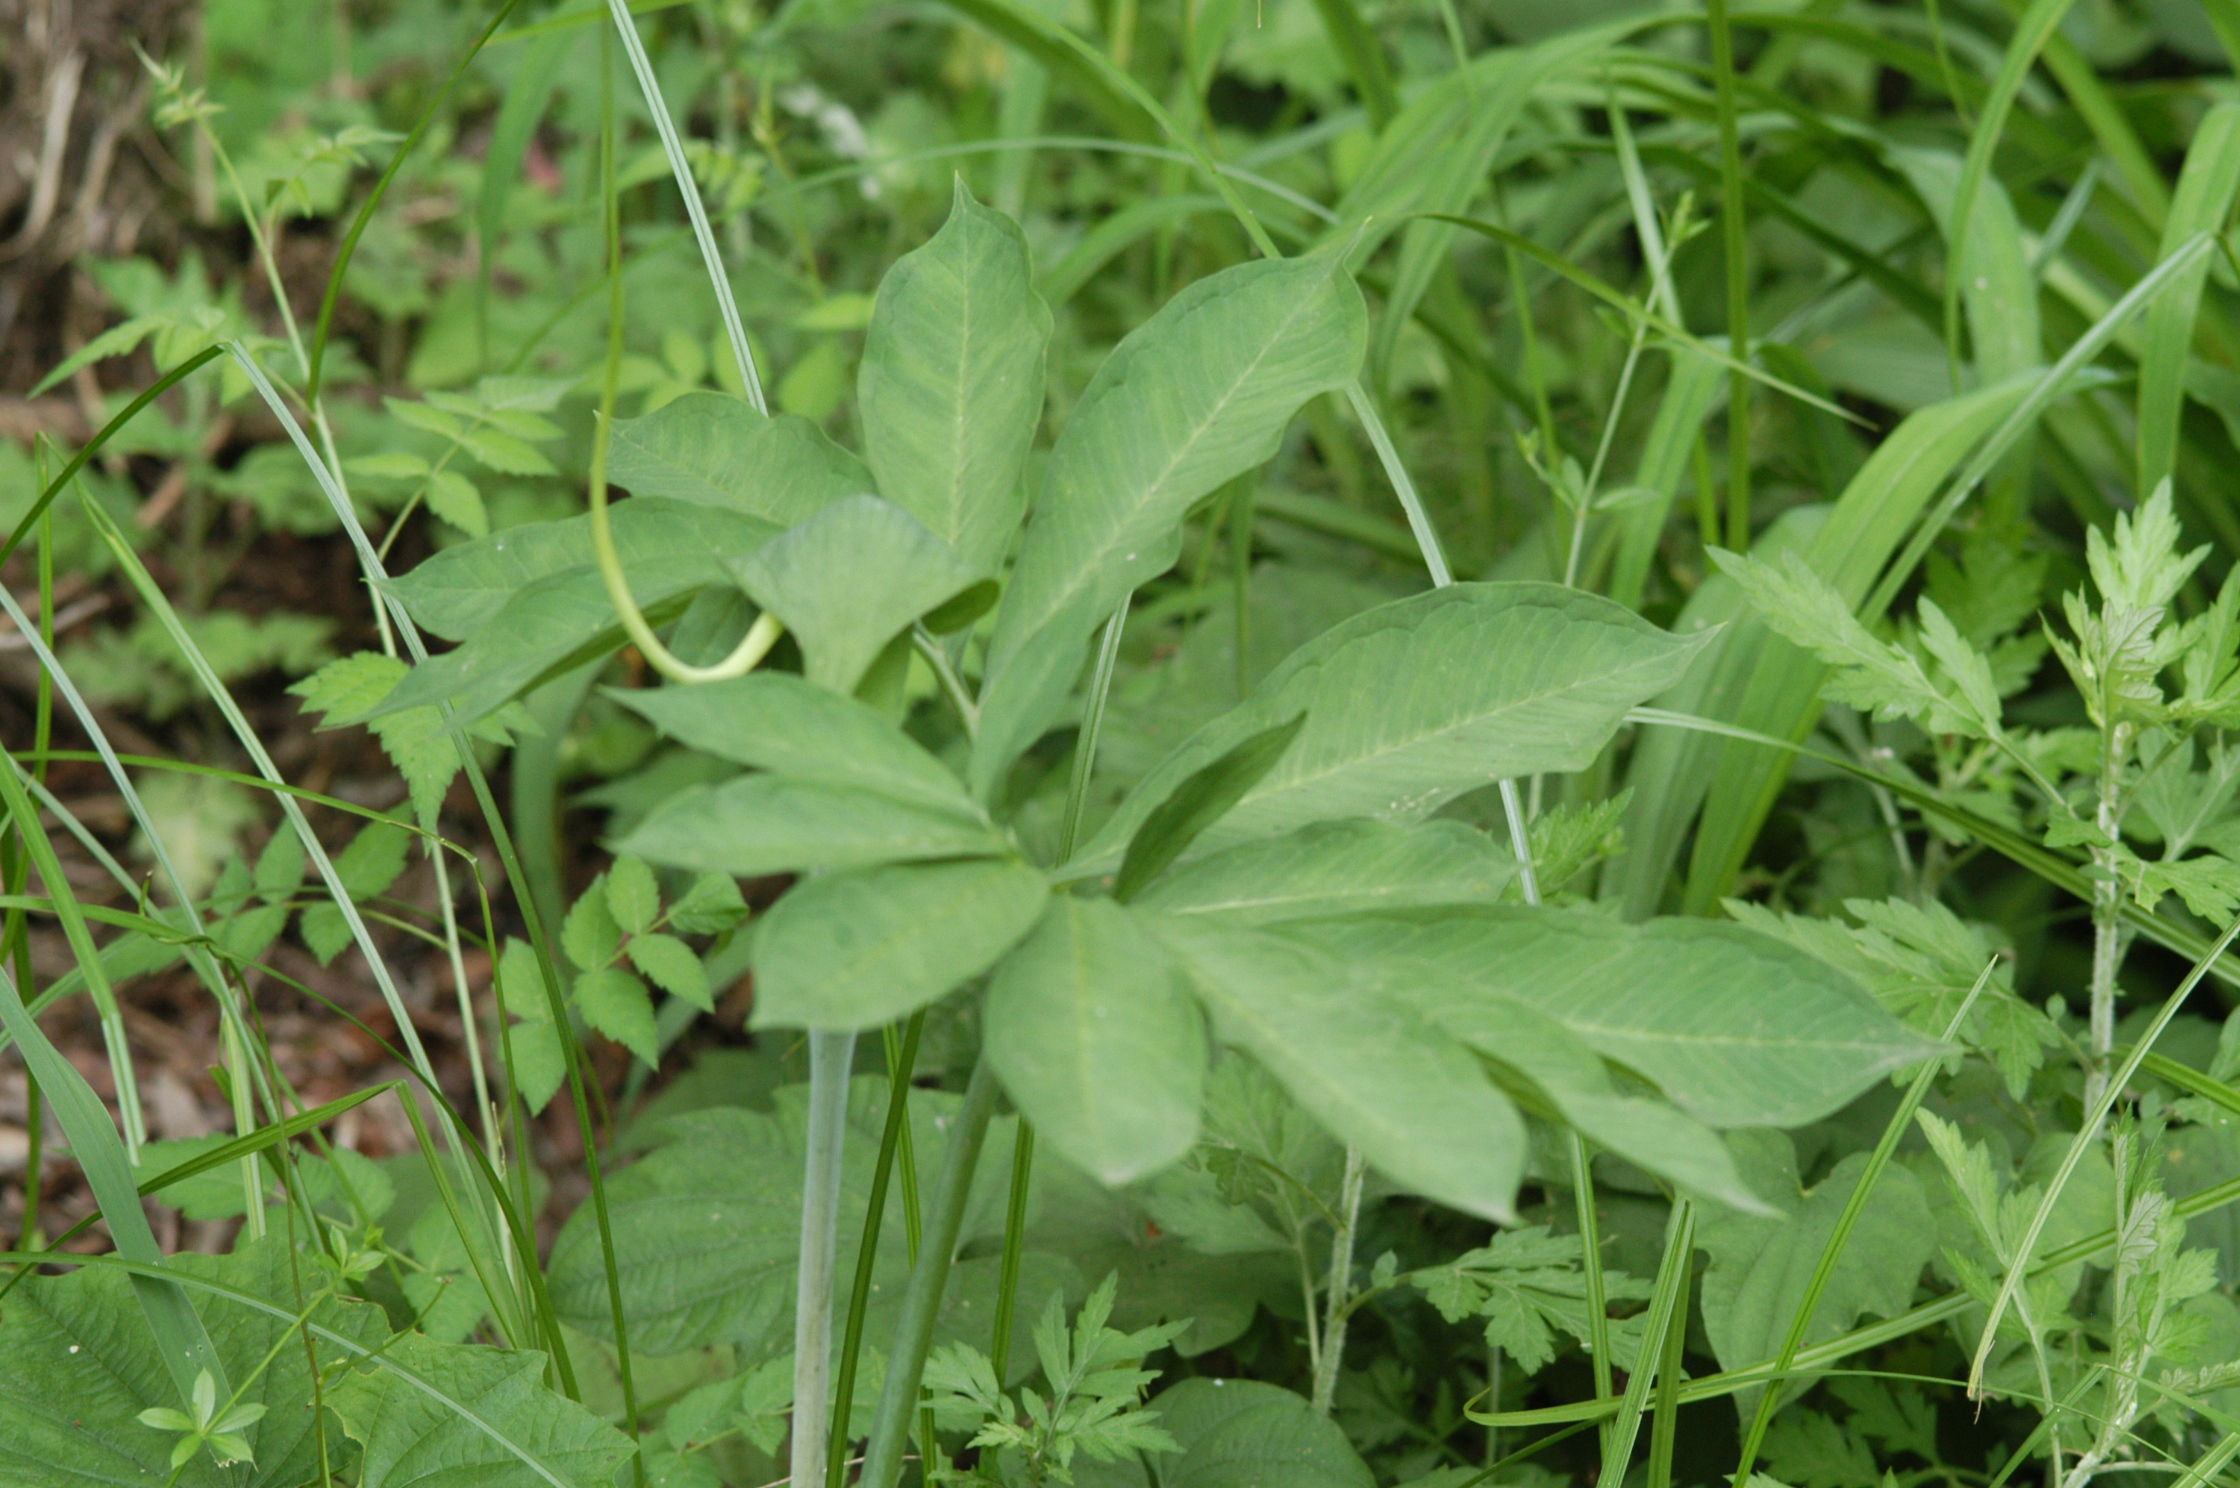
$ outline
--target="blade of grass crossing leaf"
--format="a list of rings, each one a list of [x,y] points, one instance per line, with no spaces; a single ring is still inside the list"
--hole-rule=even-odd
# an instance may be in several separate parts
[[[1510,247],[1634,320],[1640,320],[1658,333],[1680,343],[1744,377],[1853,424],[1863,423],[1857,414],[1738,359],[1726,349],[1704,341],[1557,254],[1497,224],[1465,217],[1443,216],[1437,220],[1450,222]]]
[[[1964,1317],[1981,1305],[1964,1289],[1912,1308],[1899,1316],[1858,1327],[1824,1343],[1800,1351],[1791,1372],[1821,1373],[1847,1357]],[[1622,1402],[1607,1399],[1508,1413],[1464,1410],[1469,1420],[1503,1428],[1592,1422],[1613,1417]],[[1730,1396],[1744,1389],[1766,1385],[1778,1376],[1772,1360],[1755,1365],[1689,1380],[1679,1387],[1682,1405]],[[2073,1264],[2105,1250],[2118,1238],[2110,1228],[2040,1256],[2035,1270],[2042,1273]],[[2240,1201],[2240,1178],[2172,1202],[2170,1213],[2188,1219]]]
[[[1640,1362],[1662,1357],[1668,1331],[1686,1328],[1684,1310],[1693,1261],[1694,1207],[1692,1201],[1682,1198],[1674,1200],[1664,1238],[1664,1249],[1649,1305],[1643,1317]],[[1597,1488],[1622,1488],[1652,1387],[1662,1370],[1655,1367],[1638,1367],[1632,1372],[1603,1449]]]
[[[602,1167],[582,1072],[582,1056],[548,933],[532,893],[522,890],[515,897],[543,984],[549,1015],[562,1041],[562,1058],[581,1139],[613,1316],[629,1430],[636,1431],[635,1393]],[[236,344],[228,346],[304,458],[351,541],[366,581],[380,592],[415,665],[425,663],[429,655],[418,628],[400,602],[387,593],[388,574],[349,501],[261,370]],[[508,882],[521,886],[528,882],[512,838],[471,743],[448,702],[439,708]],[[570,1398],[581,1398],[566,1349],[555,1347],[554,1365]],[[543,1313],[555,1338],[558,1330],[547,1302]],[[541,1273],[531,1283],[542,1291]]]
[[[251,725],[125,537],[102,508],[89,500],[82,504],[144,604],[172,640],[206,694],[223,715],[236,738],[266,779],[278,784],[283,778]],[[291,794],[277,793],[281,807],[349,928],[394,1019],[416,1071],[432,1086],[439,1083],[389,970],[341,876]]]
[[[1739,1462],[1733,1478],[1734,1488],[1748,1488],[1760,1449],[1782,1397],[1782,1385],[1795,1362],[1808,1328],[1879,1176],[1891,1158],[1900,1139],[1910,1130],[1913,1116],[1941,1068],[1941,1061],[1931,1060],[1921,1067],[1885,1128],[1824,1247],[1774,1363],[1774,1384],[1762,1392],[1745,1434]],[[1955,1038],[1990,980],[1997,963],[1989,961],[1948,1023],[1943,1038],[1948,1043]]]
[[[519,0],[504,0],[426,106],[356,214],[338,250],[323,295],[313,335],[306,381],[306,403],[316,409],[321,387],[324,354],[334,313],[349,265],[359,241],[394,180],[472,62],[512,12]]]
[[[61,1126],[73,1156],[93,1193],[119,1254],[152,1268],[135,1282],[134,1291],[163,1362],[183,1401],[191,1402],[197,1377],[209,1371],[224,1394],[226,1372],[210,1337],[185,1295],[166,1279],[161,1251],[142,1209],[130,1159],[104,1107],[82,1074],[48,1041],[24,1005],[13,976],[0,965],[0,1026],[5,1026]],[[28,820],[24,798],[11,772],[0,772],[0,794],[19,821]],[[33,1254],[27,1260],[42,1264],[48,1257]]]
[[[1965,500],[2052,401],[2066,391],[2071,380],[2103,350],[2116,333],[2209,254],[2215,240],[2206,232],[2187,238],[2126,293],[2037,381],[2028,395],[1985,442],[1923,522],[1859,612],[1869,624],[1879,616]]]
[[[2033,64],[2074,0],[2033,0],[2017,24],[1989,94],[1972,132],[1951,211],[1944,304],[1944,334],[1949,369],[1956,392],[1961,384],[1961,361],[1959,351],[1959,308],[1967,241],[1971,229],[1975,200],[1988,173],[2010,111]]]
[[[44,488],[0,547],[0,564],[4,564],[31,532],[59,494],[112,437],[160,395],[223,353],[224,347],[214,346],[206,348],[159,378],[105,424]]]
[[[1679,1388],[1682,1377],[1689,1299],[1693,1274],[1692,1259],[1680,1268],[1673,1320],[1666,1328],[1657,1368],[1656,1393],[1646,1488],[1671,1488],[1679,1409]]]
[[[1353,0],[1315,0],[1315,7],[1332,50],[1336,52],[1349,73],[1373,129],[1380,129],[1392,119],[1398,107],[1397,93],[1380,43]]]
[[[701,252],[740,377],[757,412],[767,415],[768,410],[757,369],[699,190],[642,42],[623,0],[609,0],[610,12],[654,122]]]
[[[1727,546],[1738,552],[1747,552],[1751,527],[1750,488],[1749,378],[1742,369],[1749,363],[1749,277],[1746,214],[1737,117],[1736,76],[1730,20],[1726,0],[1707,0],[1706,20],[1710,36],[1717,111],[1721,177],[1721,215],[1727,295],[1728,340],[1737,366],[1729,370]]]
[[[2148,311],[2139,377],[2137,497],[2143,498],[2152,493],[2174,467],[2187,370],[2209,266],[2205,254]],[[2197,233],[2219,233],[2232,212],[2236,190],[2240,192],[2240,103],[2223,102],[2205,114],[2189,147],[2164,232],[2161,256],[2166,259]]]
[[[10,592],[0,584],[0,603],[40,662],[42,680],[60,690],[71,711],[94,744],[114,784],[174,894],[190,932],[199,938],[209,933],[172,860],[169,849],[112,746],[104,728],[55,657],[51,642],[51,593],[42,606],[42,625],[31,624]],[[237,999],[206,948],[196,946],[187,951],[188,960],[218,1008],[233,1049],[246,1050],[251,1039]],[[247,1137],[256,1127],[250,1094],[251,1074],[261,1077],[262,1069],[246,1059],[234,1062],[232,1104],[238,1134]],[[263,1234],[262,1206],[252,1201],[248,1207],[247,1227],[252,1239]],[[255,1165],[244,1165],[244,1182],[251,1196],[255,1190]],[[260,1092],[269,1106],[278,1109],[269,1085]]]
[[[253,1293],[204,1276],[170,1272],[157,1263],[139,1261],[124,1255],[72,1256],[73,1263],[114,1267],[136,1278],[159,1279],[174,1286],[191,1289],[282,1322],[344,1352],[354,1363],[387,1373],[495,1443],[537,1480],[556,1488],[572,1488],[572,1483],[489,1415],[400,1360],[393,1353],[394,1336],[372,1347]],[[12,1252],[0,1254],[0,1260],[46,1262],[50,1257]],[[227,1393],[227,1386],[219,1384],[221,1398]]]

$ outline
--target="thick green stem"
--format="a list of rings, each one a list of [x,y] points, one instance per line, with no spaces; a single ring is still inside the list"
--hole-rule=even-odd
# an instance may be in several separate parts
[[[898,1043],[890,1026],[886,1036],[890,1076],[887,1108],[860,1244],[834,1397],[827,1475],[827,1488],[843,1488],[851,1406],[885,1206],[898,1151],[907,1126],[908,1092],[926,1016],[923,1008],[913,1015]],[[913,1244],[910,1259],[916,1261],[916,1249]],[[914,1187],[914,1173],[905,1177]]]
[[[885,1380],[859,1482],[862,1488],[897,1488],[936,1318],[953,1260],[965,1208],[995,1104],[998,1082],[985,1058],[976,1065],[955,1120],[924,1239],[903,1300]]]
[[[831,1335],[840,1196],[849,1086],[856,1034],[812,1030],[809,1036],[810,1083],[796,1314],[791,1481],[811,1486],[825,1479],[831,1376]]]

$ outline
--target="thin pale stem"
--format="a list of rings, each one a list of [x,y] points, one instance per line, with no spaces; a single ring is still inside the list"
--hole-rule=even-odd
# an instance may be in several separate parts
[[[1312,1404],[1319,1413],[1327,1414],[1331,1409],[1341,1365],[1350,1314],[1349,1304],[1354,1253],[1367,1161],[1358,1147],[1347,1147],[1339,1210],[1340,1221],[1333,1237],[1321,1347],[1314,1374]]]
[[[855,1033],[812,1030],[809,1035],[810,1084],[795,1331],[795,1379],[791,1458],[792,1482],[814,1486],[825,1481],[830,1417],[831,1339],[840,1196],[850,1072],[856,1037]]]

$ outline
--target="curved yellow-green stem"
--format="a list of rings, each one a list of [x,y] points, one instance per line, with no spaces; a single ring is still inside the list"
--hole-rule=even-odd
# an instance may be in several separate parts
[[[767,610],[760,615],[730,655],[710,666],[695,666],[675,656],[656,636],[631,594],[613,538],[603,469],[595,469],[591,485],[590,509],[595,556],[607,592],[629,638],[657,671],[675,683],[694,684],[725,680],[747,675],[765,658],[785,630],[781,622]],[[604,466],[606,420],[602,419],[595,464]]]

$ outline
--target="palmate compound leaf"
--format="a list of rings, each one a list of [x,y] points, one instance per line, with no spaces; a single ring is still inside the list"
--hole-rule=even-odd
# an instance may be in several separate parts
[[[948,221],[929,242],[896,262],[883,279],[865,343],[858,388],[866,451],[881,494],[915,516],[978,573],[994,572],[1024,511],[1023,469],[1043,403],[1051,313],[1034,291],[1026,240],[1012,220],[975,202],[959,177]]]
[[[1346,961],[1302,940],[1198,917],[1143,917],[1144,925],[1175,955],[1213,1017],[1219,1037],[1252,1053],[1335,1137],[1360,1148],[1376,1169],[1405,1188],[1497,1222],[1509,1220],[1524,1161],[1525,1133],[1515,1105],[1492,1084],[1473,1054],[1401,1003],[1376,993]]]
[[[1240,264],[1194,282],[1119,344],[1091,382],[1052,451],[1042,492],[997,618],[971,771],[975,794],[987,797],[1010,764],[1056,717],[1083,663],[1088,637],[1135,587],[1170,567],[1180,552],[1182,518],[1196,500],[1272,457],[1293,414],[1313,396],[1343,386],[1359,367],[1366,341],[1366,308],[1338,253]]]
[[[347,1373],[327,1387],[326,1401],[361,1448],[358,1488],[606,1488],[634,1446],[622,1432],[545,1384],[546,1356],[536,1351],[441,1343],[410,1331],[396,1338],[383,1353],[384,1364]]]
[[[858,1030],[878,1026],[931,1002],[987,969],[1026,934],[1051,900],[1043,874],[1012,859],[982,859],[941,863],[884,865],[816,876],[792,888],[761,921],[753,953],[756,987],[752,1026]]]
[[[663,1120],[653,1133],[654,1150],[608,1179],[608,1205],[632,1350],[661,1357],[718,1344],[737,1344],[746,1358],[767,1358],[789,1346],[801,1224],[801,1180],[806,1144],[807,1088],[781,1087],[770,1113],[719,1105]],[[612,1320],[596,1219],[587,1205],[563,1226],[548,1267],[553,1304],[565,1323],[611,1342]],[[841,1190],[837,1275],[852,1275],[886,1109],[886,1079],[863,1076],[851,1084]],[[962,1263],[949,1288],[942,1337],[964,1336],[985,1345],[998,1258]],[[881,1318],[898,1303],[908,1271],[904,1204],[890,1191],[876,1261],[870,1339],[885,1338]],[[987,1160],[976,1175],[962,1235],[966,1244],[1003,1229],[1009,1163]],[[910,1093],[909,1116],[917,1152],[939,1153],[960,1097],[919,1089]],[[1046,1256],[1021,1284],[1024,1295],[1041,1296],[1062,1280],[1079,1295],[1079,1277]],[[1010,1152],[1013,1117],[1000,1117],[988,1140],[989,1153]],[[938,1163],[919,1163],[920,1202],[931,1205]],[[1020,1309],[1017,1339],[1023,1350],[1032,1310]]]
[[[1307,723],[1280,760],[1195,846],[1205,851],[1338,817],[1415,822],[1462,793],[1503,777],[1586,768],[1633,707],[1672,684],[1707,637],[1672,636],[1607,600],[1549,583],[1458,584],[1391,602],[1341,623],[1292,654],[1239,706],[1208,724],[1144,777],[1080,857],[1079,868],[1109,872],[1134,831],[1179,783],[1247,738],[1304,710]]]
[[[1334,919],[1293,927],[1290,934],[1353,966],[1357,977],[1389,997],[1463,1030],[1479,1015],[1491,1026],[1464,1034],[1499,1058],[1499,1018],[1471,1011],[1479,998],[1519,1004],[1561,1024],[1602,1057],[1642,1075],[1686,1114],[1713,1127],[1801,1125],[1836,1111],[1893,1069],[1937,1055],[1944,1047],[1907,1029],[1840,971],[1782,942],[1736,925],[1680,918],[1628,926],[1594,911],[1497,907]]]
[[[1027,938],[1003,962],[992,981],[984,1011],[986,1054],[1023,1115],[1066,1158],[1109,1186],[1126,1183],[1164,1168],[1187,1154],[1197,1139],[1207,1053],[1203,1019],[1171,959],[1126,910],[1109,900],[1058,896]]]
[[[147,1324],[123,1270],[89,1265],[65,1276],[29,1278],[11,1292],[0,1320],[0,1480],[13,1488],[80,1488],[89,1483],[164,1484],[175,1436],[140,1423],[142,1409],[179,1407],[178,1389],[151,1345]],[[176,1271],[236,1289],[282,1310],[276,1317],[190,1285],[186,1290],[235,1386],[251,1380],[241,1403],[266,1406],[265,1415],[239,1432],[253,1453],[253,1465],[219,1469],[207,1453],[190,1462],[177,1480],[181,1488],[284,1488],[317,1478],[318,1460],[307,1357],[290,1324],[300,1309],[292,1256],[277,1236],[221,1257],[181,1254],[166,1263]],[[318,1305],[310,1321],[372,1348],[390,1332],[384,1316],[372,1305],[329,1300]],[[333,1344],[319,1344],[323,1364],[340,1356]],[[283,1344],[261,1376],[255,1373],[275,1344]]]

